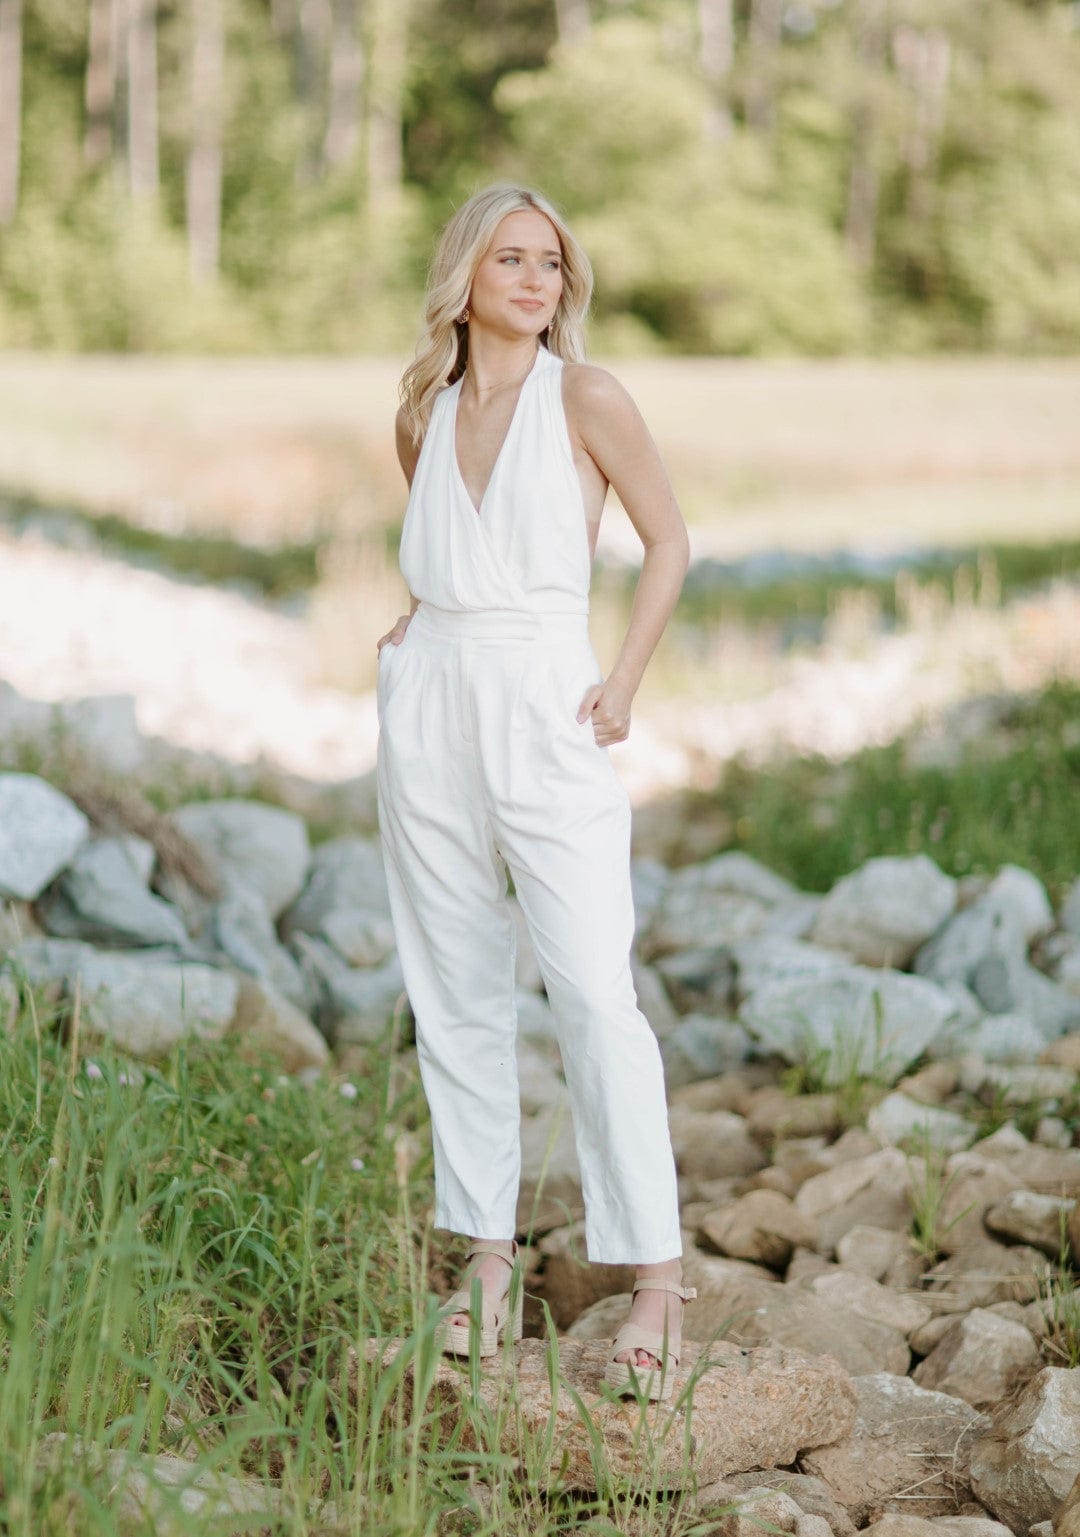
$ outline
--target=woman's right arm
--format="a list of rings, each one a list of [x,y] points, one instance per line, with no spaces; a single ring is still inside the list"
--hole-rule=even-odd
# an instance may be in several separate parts
[[[398,410],[395,426],[395,436],[398,459],[410,490],[419,454],[419,445],[414,444],[403,407]],[[377,639],[377,653],[382,647],[387,640],[399,645],[404,636],[410,620],[419,605],[419,600],[410,593],[410,612],[399,616],[390,630]]]

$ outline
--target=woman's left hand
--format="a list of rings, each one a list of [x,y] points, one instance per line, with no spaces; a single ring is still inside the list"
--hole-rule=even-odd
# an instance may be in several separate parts
[[[579,724],[583,724],[591,715],[595,740],[599,746],[606,747],[626,739],[629,735],[633,691],[614,680],[608,679],[587,689],[578,710],[576,718]]]

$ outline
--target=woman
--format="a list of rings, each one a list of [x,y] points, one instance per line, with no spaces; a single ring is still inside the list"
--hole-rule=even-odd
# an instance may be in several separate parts
[[[392,916],[416,1029],[419,1069],[431,1112],[435,1169],[435,1226],[470,1234],[476,1263],[446,1306],[442,1349],[467,1352],[471,1285],[480,1282],[482,1355],[495,1352],[504,1328],[521,1335],[521,1284],[508,1301],[520,1170],[520,1103],[515,1060],[514,925],[507,901],[507,868],[526,919],[558,1033],[582,1178],[588,1258],[638,1267],[631,1312],[614,1341],[605,1379],[622,1392],[640,1386],[652,1399],[670,1396],[682,1325],[681,1236],[661,1058],[655,1036],[638,1007],[628,959],[633,937],[629,799],[605,750],[628,736],[632,699],[681,589],[689,558],[687,530],[653,441],[628,394],[605,370],[583,363],[583,319],[593,287],[589,261],[553,206],[537,192],[496,184],[468,199],[443,230],[430,274],[424,333],[402,383],[396,446],[410,490],[398,557],[412,604],[378,643],[378,806]],[[629,626],[614,665],[604,678],[588,636],[588,592],[598,525],[610,481],[646,547]]]

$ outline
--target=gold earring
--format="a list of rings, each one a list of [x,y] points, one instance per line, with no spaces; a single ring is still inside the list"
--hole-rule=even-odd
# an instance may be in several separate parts
[[[469,307],[467,305],[461,314],[458,318],[460,323],[467,323],[470,315]]]

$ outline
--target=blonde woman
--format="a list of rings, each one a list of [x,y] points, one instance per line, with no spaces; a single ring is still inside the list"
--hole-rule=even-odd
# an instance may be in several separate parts
[[[583,322],[593,287],[590,261],[553,205],[536,191],[499,184],[475,194],[451,217],[439,241],[428,284],[425,330],[402,383],[396,445],[410,491],[400,542],[400,565],[412,602],[378,644],[378,803],[383,853],[401,965],[415,1018],[419,1068],[433,1123],[436,1225],[471,1236],[465,1280],[444,1308],[443,1350],[468,1352],[470,1288],[480,1282],[480,1354],[494,1353],[505,1330],[521,1336],[521,1284],[515,1284],[520,1102],[515,1059],[514,924],[507,902],[507,870],[525,916],[558,1033],[582,1180],[588,1259],[637,1266],[631,1313],[613,1342],[605,1378],[618,1389],[666,1399],[679,1354],[682,1304],[697,1293],[681,1286],[681,1234],[662,1065],[656,1038],[638,1006],[628,960],[635,926],[630,879],[630,805],[606,749],[628,737],[633,697],[679,595],[689,559],[687,531],[659,454],[631,398],[609,372],[584,362]],[[588,625],[591,564],[608,484],[613,485],[645,548],[626,638],[606,676],[591,646]]]

